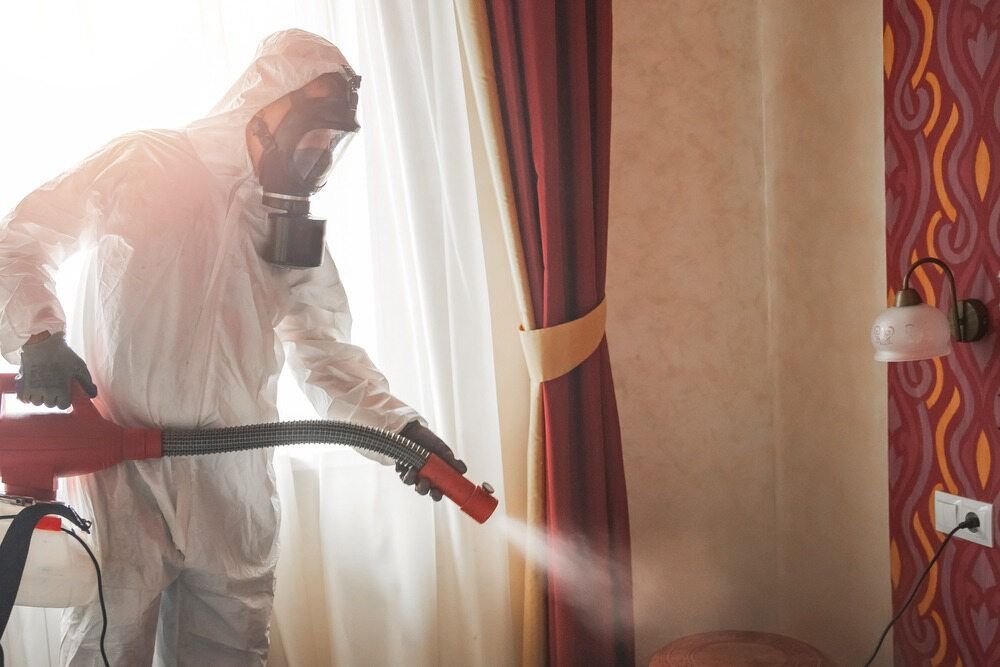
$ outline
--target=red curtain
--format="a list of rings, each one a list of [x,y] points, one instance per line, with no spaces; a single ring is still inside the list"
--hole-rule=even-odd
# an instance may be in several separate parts
[[[521,237],[537,327],[549,327],[582,317],[604,298],[607,254],[612,38],[610,0],[494,0],[487,3],[498,88]],[[630,540],[620,431],[606,339],[590,358],[572,372],[542,385],[545,432],[546,522],[552,548],[565,549],[567,544],[583,546],[575,555],[550,553],[547,594],[549,664],[558,665],[625,665],[634,664]],[[592,569],[581,577],[580,564]]]

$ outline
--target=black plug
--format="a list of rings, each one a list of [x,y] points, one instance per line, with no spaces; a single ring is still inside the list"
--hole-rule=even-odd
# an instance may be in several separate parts
[[[980,525],[980,521],[977,515],[971,511],[966,514],[965,520],[956,526],[959,529],[967,529],[974,533],[977,532]]]

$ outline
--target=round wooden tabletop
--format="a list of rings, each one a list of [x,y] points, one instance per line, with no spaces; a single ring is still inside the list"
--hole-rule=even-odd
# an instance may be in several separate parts
[[[720,631],[687,636],[670,643],[657,651],[649,663],[650,667],[741,667],[762,666],[829,667],[834,664],[815,648],[798,640],[785,636],[767,633],[742,631]]]

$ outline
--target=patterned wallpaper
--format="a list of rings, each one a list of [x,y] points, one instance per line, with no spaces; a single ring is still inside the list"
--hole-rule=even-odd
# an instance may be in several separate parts
[[[885,132],[888,282],[891,299],[911,261],[924,255],[944,259],[954,270],[960,296],[979,298],[986,303],[994,326],[1000,325],[998,298],[1000,255],[1000,0],[884,0]],[[890,558],[894,608],[898,610],[943,537],[933,529],[933,491],[937,489],[994,503],[1000,494],[1000,354],[995,333],[980,342],[958,346],[951,356],[933,360],[889,365]],[[1000,548],[989,549],[957,540],[945,552],[912,606],[895,626],[896,664],[1000,665]],[[942,273],[932,266],[915,274],[917,288],[931,305],[950,300]]]

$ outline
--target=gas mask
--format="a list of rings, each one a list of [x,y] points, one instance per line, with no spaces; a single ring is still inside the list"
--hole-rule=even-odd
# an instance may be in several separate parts
[[[292,268],[313,268],[322,264],[325,220],[310,216],[310,197],[325,185],[328,175],[360,127],[355,118],[361,77],[345,66],[344,70],[322,75],[332,93],[325,97],[308,97],[301,88],[290,94],[291,107],[272,134],[262,119],[256,116],[250,121],[249,130],[261,143],[264,149],[258,164],[259,179],[263,189],[263,204],[273,210],[268,213],[269,234],[264,254],[265,260],[275,265]]]

